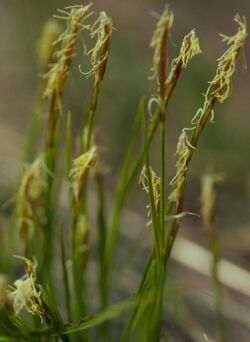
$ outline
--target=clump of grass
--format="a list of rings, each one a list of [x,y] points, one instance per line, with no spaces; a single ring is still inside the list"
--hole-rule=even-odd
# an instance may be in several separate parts
[[[204,103],[191,121],[191,126],[182,130],[177,145],[176,173],[172,180],[170,194],[166,195],[166,145],[167,107],[181,74],[193,58],[202,52],[194,29],[185,35],[178,55],[168,67],[167,62],[168,40],[173,22],[173,13],[166,5],[161,15],[156,15],[157,21],[150,45],[154,52],[151,78],[157,82],[156,95],[148,99],[148,107],[145,96],[140,100],[112,202],[111,213],[107,211],[103,168],[100,161],[100,151],[95,142],[94,125],[97,107],[110,53],[113,30],[112,20],[105,12],[101,12],[93,24],[88,23],[92,14],[90,5],[72,6],[60,11],[57,17],[66,20],[66,29],[46,51],[40,50],[41,69],[45,70],[43,95],[48,103],[48,111],[43,150],[25,170],[21,179],[17,196],[15,214],[23,250],[21,258],[25,265],[25,274],[8,289],[6,277],[0,274],[0,341],[34,341],[60,339],[64,341],[88,340],[90,336],[82,332],[96,326],[99,328],[99,340],[112,340],[111,327],[106,321],[114,319],[125,311],[130,311],[127,320],[122,322],[124,329],[118,338],[123,341],[159,341],[161,337],[165,283],[169,258],[184,215],[184,192],[190,163],[206,124],[214,118],[214,107],[217,102],[223,103],[230,96],[236,61],[247,36],[245,18],[238,15],[234,18],[238,25],[238,32],[231,37],[221,35],[228,48],[218,60],[216,72],[205,93]],[[135,296],[110,306],[110,282],[121,212],[128,190],[142,166],[140,181],[149,198],[147,207],[148,215],[147,225],[152,228],[152,238],[151,251],[143,271],[140,284]],[[57,164],[59,160],[59,144],[63,130],[63,94],[65,83],[68,78],[77,38],[83,32],[95,41],[93,48],[88,51],[92,68],[87,72],[80,71],[86,77],[93,76],[94,82],[90,103],[87,126],[80,128],[81,145],[78,157],[73,157],[72,148],[74,144],[70,112],[66,121],[66,139],[63,157],[66,161],[66,177],[69,187],[68,193],[70,205],[65,215],[69,218],[64,223],[56,221],[61,174]],[[97,277],[100,311],[93,315],[91,306],[86,297],[87,274],[90,249],[89,237],[92,233],[88,210],[88,180],[93,175],[97,186],[98,207],[96,211],[98,226],[98,261],[99,273]],[[212,233],[214,197],[211,178],[204,178],[203,217],[207,227]],[[65,308],[54,293],[54,270],[59,260],[54,244],[59,244],[63,280]],[[210,239],[213,256],[213,278],[216,290],[217,306],[222,338],[224,334],[220,309],[220,291],[217,273],[217,253],[216,241],[211,233]],[[154,172],[150,160],[151,142],[159,127],[160,140],[160,169]],[[46,45],[58,32],[53,23],[45,28]],[[137,153],[135,146],[142,128],[143,141]],[[149,123],[146,117],[146,111],[153,114]],[[14,249],[20,251],[19,240]],[[23,310],[35,317],[25,316]],[[69,322],[65,323],[62,317],[68,317]],[[154,102],[157,108],[151,113]],[[67,259],[71,262],[69,271]]]

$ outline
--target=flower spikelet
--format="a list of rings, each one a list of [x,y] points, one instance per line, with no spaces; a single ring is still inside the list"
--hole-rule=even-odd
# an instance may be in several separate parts
[[[195,56],[199,54],[202,52],[200,48],[199,41],[198,37],[197,37],[194,29],[184,37],[180,51],[179,56],[173,60],[172,65],[172,67],[180,62],[182,63],[182,67],[185,68],[190,60]]]
[[[101,81],[103,78],[109,54],[110,48],[110,40],[113,30],[113,25],[112,20],[104,11],[100,12],[100,13],[98,18],[92,26],[90,36],[92,39],[96,38],[96,43],[94,47],[86,53],[91,56],[90,61],[91,61],[92,69],[86,73],[82,72],[87,78],[95,75],[96,81]]]
[[[36,270],[37,264],[26,258],[22,258],[25,262],[25,267],[26,273],[19,279],[14,282],[14,287],[12,287],[12,291],[10,292],[10,296],[13,300],[13,304],[14,310],[15,315],[18,315],[22,309],[26,309],[27,311],[33,315],[38,315],[42,317],[44,313],[44,308],[42,300],[40,291],[37,290],[36,277]]]
[[[156,174],[152,168],[150,167],[151,178],[152,184],[153,194],[154,202],[156,210],[160,209],[159,208],[160,202],[160,179]],[[149,194],[149,181],[146,172],[146,167],[145,164],[141,172],[139,180],[139,184],[141,184],[144,191]],[[150,205],[148,203],[147,207],[148,211],[147,217],[148,217],[147,225],[150,225],[152,220],[151,219]]]
[[[203,221],[206,226],[210,226],[213,222],[214,210],[216,195],[216,193],[214,187],[215,183],[216,183],[223,180],[224,176],[223,174],[204,174],[201,180],[201,213]]]
[[[165,77],[165,44],[166,40],[169,35],[169,32],[172,26],[174,17],[173,12],[169,10],[169,6],[166,5],[162,14],[161,15],[157,15],[158,21],[150,43],[150,47],[154,49],[153,64],[151,69],[152,73],[150,79],[156,78],[160,84],[162,76]]]
[[[190,149],[192,148],[188,142],[188,139],[187,134],[185,129],[184,129],[181,134],[178,141],[177,145],[176,154],[178,157],[176,164],[176,174],[170,183],[171,187],[172,185],[172,190],[169,196],[169,200],[174,202],[178,202],[182,189],[185,180],[185,176],[187,168],[187,164],[190,153]]]
[[[40,38],[37,44],[37,49],[38,61],[40,69],[40,70],[45,72],[47,68],[49,63],[51,63],[52,57],[54,50],[54,46],[53,42],[57,39],[61,32],[61,29],[56,20],[50,19],[45,24]]]
[[[73,160],[72,167],[70,171],[69,176],[70,177],[73,190],[75,199],[79,203],[80,199],[83,189],[85,185],[87,174],[90,168],[96,166],[98,158],[97,153],[97,148],[96,146],[92,146],[88,151],[82,154],[77,158]]]
[[[223,102],[230,96],[232,85],[232,76],[235,72],[236,60],[243,45],[247,35],[246,26],[246,21],[245,17],[241,17],[237,14],[233,20],[239,25],[238,30],[236,34],[232,36],[227,36],[221,33],[222,41],[226,43],[229,47],[219,59],[218,57],[218,64],[215,76],[211,82],[209,82],[210,84],[206,94],[206,101],[210,95],[216,98],[219,102]]]
[[[46,178],[45,180],[46,172],[46,167],[44,158],[43,154],[38,157],[35,160],[31,165],[27,166],[21,181],[19,190],[18,194],[18,198],[22,201],[24,197],[29,198],[32,200],[36,200],[41,196],[42,192],[46,185]]]
[[[34,207],[38,201],[41,197],[46,186],[46,168],[45,164],[44,155],[42,154],[30,165],[26,169],[21,180],[19,190],[17,196],[16,211],[17,223],[20,230],[21,237],[25,240],[27,239],[28,227],[33,224],[34,212]]]
[[[97,148],[96,146],[92,146],[89,150],[81,155],[77,158],[73,160],[73,163],[72,168],[69,175],[73,183],[75,182],[77,183],[86,170],[90,168],[95,165],[96,165],[97,161]]]
[[[55,17],[66,20],[67,24],[67,28],[61,35],[53,44],[60,44],[59,50],[55,52],[54,56],[57,61],[53,64],[48,72],[44,77],[46,81],[46,86],[44,92],[44,97],[49,98],[54,94],[56,94],[57,105],[60,106],[60,96],[66,80],[68,76],[75,43],[78,35],[81,30],[90,28],[89,25],[85,25],[84,22],[92,13],[88,11],[92,4],[89,4],[85,6],[73,6],[67,7],[63,10],[58,10],[59,14]]]

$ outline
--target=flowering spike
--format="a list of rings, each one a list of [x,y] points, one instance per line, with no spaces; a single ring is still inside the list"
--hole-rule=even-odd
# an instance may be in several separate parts
[[[214,188],[214,184],[223,180],[225,175],[221,174],[204,174],[201,180],[201,214],[204,224],[208,227],[212,225],[213,224],[214,208],[215,203],[216,195]]]
[[[73,196],[71,206],[71,230],[75,230],[77,226],[77,222],[79,214],[80,203],[82,194],[84,190],[89,170],[91,167],[96,166],[98,158],[97,155],[97,148],[93,145],[88,151],[84,153],[74,160],[72,166],[69,176],[71,180],[71,185],[73,189]]]
[[[201,51],[199,45],[199,41],[196,35],[194,30],[191,31],[191,32],[184,37],[181,48],[179,54],[176,58],[173,59],[170,72],[165,82],[165,90],[164,99],[167,103],[174,89],[182,71],[187,65],[190,60],[196,55],[201,53]]]
[[[70,177],[73,183],[75,182],[77,183],[86,169],[88,169],[92,166],[96,164],[97,160],[97,148],[96,146],[92,146],[86,153],[84,153],[77,158],[73,160],[73,165],[70,172]]]
[[[85,29],[89,29],[89,26],[82,23],[92,14],[92,12],[88,13],[92,3],[85,6],[74,6],[66,7],[63,11],[63,18],[67,20],[67,27],[65,31],[54,43],[54,45],[59,44],[61,45],[60,49],[56,51],[54,56],[57,60],[57,62],[53,64],[48,72],[44,77],[47,83],[45,89],[44,93],[44,97],[51,98],[54,92],[56,95],[57,106],[60,108],[60,96],[65,82],[68,76],[70,66],[73,55],[73,51],[76,40],[78,35],[81,30]],[[62,13],[59,9],[59,13]],[[56,16],[59,18],[61,16]]]
[[[17,195],[16,212],[17,224],[20,230],[20,235],[27,247],[29,228],[33,225],[34,215],[34,208],[41,197],[44,190],[46,186],[46,167],[43,153],[30,165],[26,169],[21,180],[19,190]]]
[[[172,190],[169,196],[169,200],[174,202],[178,202],[180,194],[181,194],[183,183],[184,185],[186,171],[187,169],[187,162],[189,157],[190,147],[188,141],[188,139],[185,128],[179,137],[179,139],[177,145],[176,154],[178,155],[178,159],[176,163],[176,174],[174,178],[172,180],[170,184],[172,186]]]
[[[180,51],[179,56],[173,60],[173,66],[177,64],[181,61],[183,69],[184,67],[185,69],[187,65],[190,60],[195,56],[199,54],[202,52],[199,45],[199,41],[198,37],[197,37],[194,29],[184,37]]]
[[[61,32],[61,28],[55,20],[51,19],[50,18],[45,24],[40,38],[37,44],[37,49],[38,61],[39,67],[42,72],[45,72],[47,69],[49,64],[52,62],[54,49],[53,42],[57,39]]]
[[[198,143],[199,137],[206,124],[209,119],[213,120],[214,116],[213,108],[217,100],[222,103],[230,94],[232,78],[235,68],[236,60],[247,36],[246,29],[246,22],[244,16],[242,19],[238,14],[234,20],[238,23],[239,27],[237,32],[234,36],[228,37],[222,34],[223,40],[230,46],[218,60],[218,65],[214,79],[209,84],[209,86],[205,95],[205,100],[202,108],[199,108],[191,122],[192,127],[182,131],[177,146],[177,153],[179,157],[176,164],[176,175],[171,182],[173,189],[169,197],[170,200],[180,203],[182,195],[186,174],[187,167],[193,151],[196,147]],[[189,35],[185,37],[186,43],[183,43],[179,57],[173,61],[176,66],[181,60],[183,65],[193,54],[194,52],[198,53],[199,49],[198,41],[193,37],[190,34],[195,35],[192,30]],[[190,139],[187,137],[186,130],[191,130],[192,134]],[[188,41],[190,46],[193,45],[192,54],[189,48],[186,48]]]
[[[152,185],[154,201],[156,210],[160,209],[159,208],[160,202],[160,179],[156,174],[152,168],[150,166],[150,170],[152,181]],[[146,191],[146,193],[149,193],[149,181],[146,172],[146,167],[145,164],[141,172],[139,180],[139,184],[141,184],[144,191]],[[150,225],[151,223],[151,218],[150,205],[147,205],[148,212],[147,216],[148,218],[147,225]]]
[[[91,32],[90,35],[92,39],[96,37],[97,38],[95,46],[86,54],[91,55],[91,61],[92,69],[86,73],[82,72],[86,77],[95,76],[97,83],[103,80],[104,75],[106,68],[108,58],[110,49],[110,41],[113,30],[113,26],[112,19],[106,15],[105,11],[101,11],[98,18],[91,28]]]
[[[218,64],[215,76],[212,81],[209,82],[209,87],[205,95],[207,101],[210,95],[215,98],[221,103],[225,101],[230,95],[232,86],[232,76],[235,71],[236,60],[247,36],[246,25],[246,18],[237,14],[234,19],[238,25],[238,30],[235,35],[231,36],[227,36],[221,33],[222,41],[226,43],[229,47],[219,59],[218,57]]]
[[[26,309],[30,313],[33,315],[39,315],[42,319],[45,312],[45,308],[41,297],[41,293],[37,290],[36,277],[36,270],[37,264],[28,259],[21,257],[24,260],[25,264],[26,273],[19,279],[14,282],[14,286],[9,294],[10,298],[13,300],[13,304],[14,310],[15,315],[19,315],[19,314],[22,309]]]
[[[153,64],[151,69],[152,73],[150,79],[156,78],[160,88],[160,92],[163,97],[164,92],[166,76],[166,41],[169,35],[169,32],[172,26],[174,17],[173,12],[169,10],[169,6],[166,5],[163,12],[161,16],[157,15],[158,21],[150,43],[150,47],[154,50],[153,60]]]

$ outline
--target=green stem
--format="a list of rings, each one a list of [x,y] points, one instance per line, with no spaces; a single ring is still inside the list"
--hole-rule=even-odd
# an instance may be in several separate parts
[[[37,144],[38,131],[39,131],[41,121],[39,115],[41,114],[41,110],[40,109],[37,105],[28,125],[28,129],[26,143],[24,151],[24,158],[23,158],[25,162],[30,162],[32,161],[34,157]]]
[[[215,232],[211,231],[209,235],[210,235],[210,239],[211,261],[212,265],[211,270],[211,272],[214,289],[215,297],[215,305],[218,324],[220,335],[220,341],[223,342],[227,341],[227,339],[225,329],[225,323],[224,318],[223,309],[222,290],[218,272],[219,250],[218,242],[216,237]],[[209,230],[213,230],[213,227],[210,227]]]
[[[97,187],[99,204],[98,213],[98,222],[99,244],[99,264],[100,268],[99,275],[99,282],[100,294],[102,306],[102,308],[105,308],[107,304],[106,292],[106,288],[105,281],[106,281],[105,274],[105,252],[106,240],[107,228],[105,216],[105,198],[104,191],[103,176],[99,170],[96,176]]]
[[[161,157],[160,164],[160,223],[161,237],[162,247],[164,246],[165,236],[165,123],[164,121],[160,123],[160,153]]]
[[[43,260],[42,273],[45,279],[51,284],[51,273],[52,255],[53,237],[54,233],[53,228],[53,224],[56,214],[56,206],[58,193],[55,193],[55,196],[53,196],[53,188],[55,180],[55,170],[58,150],[59,138],[60,138],[61,126],[60,122],[58,120],[55,130],[53,140],[53,145],[45,147],[46,167],[48,171],[46,185],[45,197],[44,199],[45,203],[46,223],[44,229],[43,254]]]
[[[152,120],[149,127],[148,132],[145,143],[145,146],[142,146],[137,156],[134,164],[131,168],[129,175],[124,176],[123,167],[119,177],[117,190],[115,196],[115,200],[112,212],[108,235],[107,243],[110,243],[108,255],[107,260],[108,265],[110,264],[113,256],[113,252],[117,233],[117,227],[120,214],[124,201],[126,195],[129,187],[136,175],[144,158],[145,149],[147,149],[151,142],[159,123],[161,113],[165,112],[168,105],[181,73],[182,69],[182,63],[181,61],[174,66],[174,70],[172,70],[171,77],[167,80],[164,97],[164,105],[162,108],[162,104],[157,107],[153,115]],[[121,183],[124,186],[120,186]]]
[[[85,146],[85,150],[88,151],[91,145],[91,139],[93,130],[94,122],[95,115],[98,101],[98,98],[100,90],[100,86],[101,86],[100,82],[96,82],[94,86],[94,87],[92,95],[90,107],[88,121],[88,127],[86,141]]]
[[[66,263],[65,249],[64,242],[63,225],[61,225],[60,234],[60,245],[61,257],[61,261],[63,273],[63,279],[65,294],[65,300],[67,311],[68,316],[68,320],[71,321],[72,317],[71,316],[70,297],[70,292],[68,276],[67,268]]]

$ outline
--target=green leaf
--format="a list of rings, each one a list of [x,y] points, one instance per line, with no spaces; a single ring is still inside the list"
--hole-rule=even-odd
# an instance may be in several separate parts
[[[60,326],[49,328],[36,330],[31,332],[32,336],[58,336],[62,334],[67,335],[65,334],[70,334],[82,331],[98,325],[106,321],[116,317],[123,312],[127,310],[132,306],[133,302],[132,300],[128,300],[121,302],[110,307],[92,316],[87,317],[82,320],[78,323],[74,324],[61,324]]]

